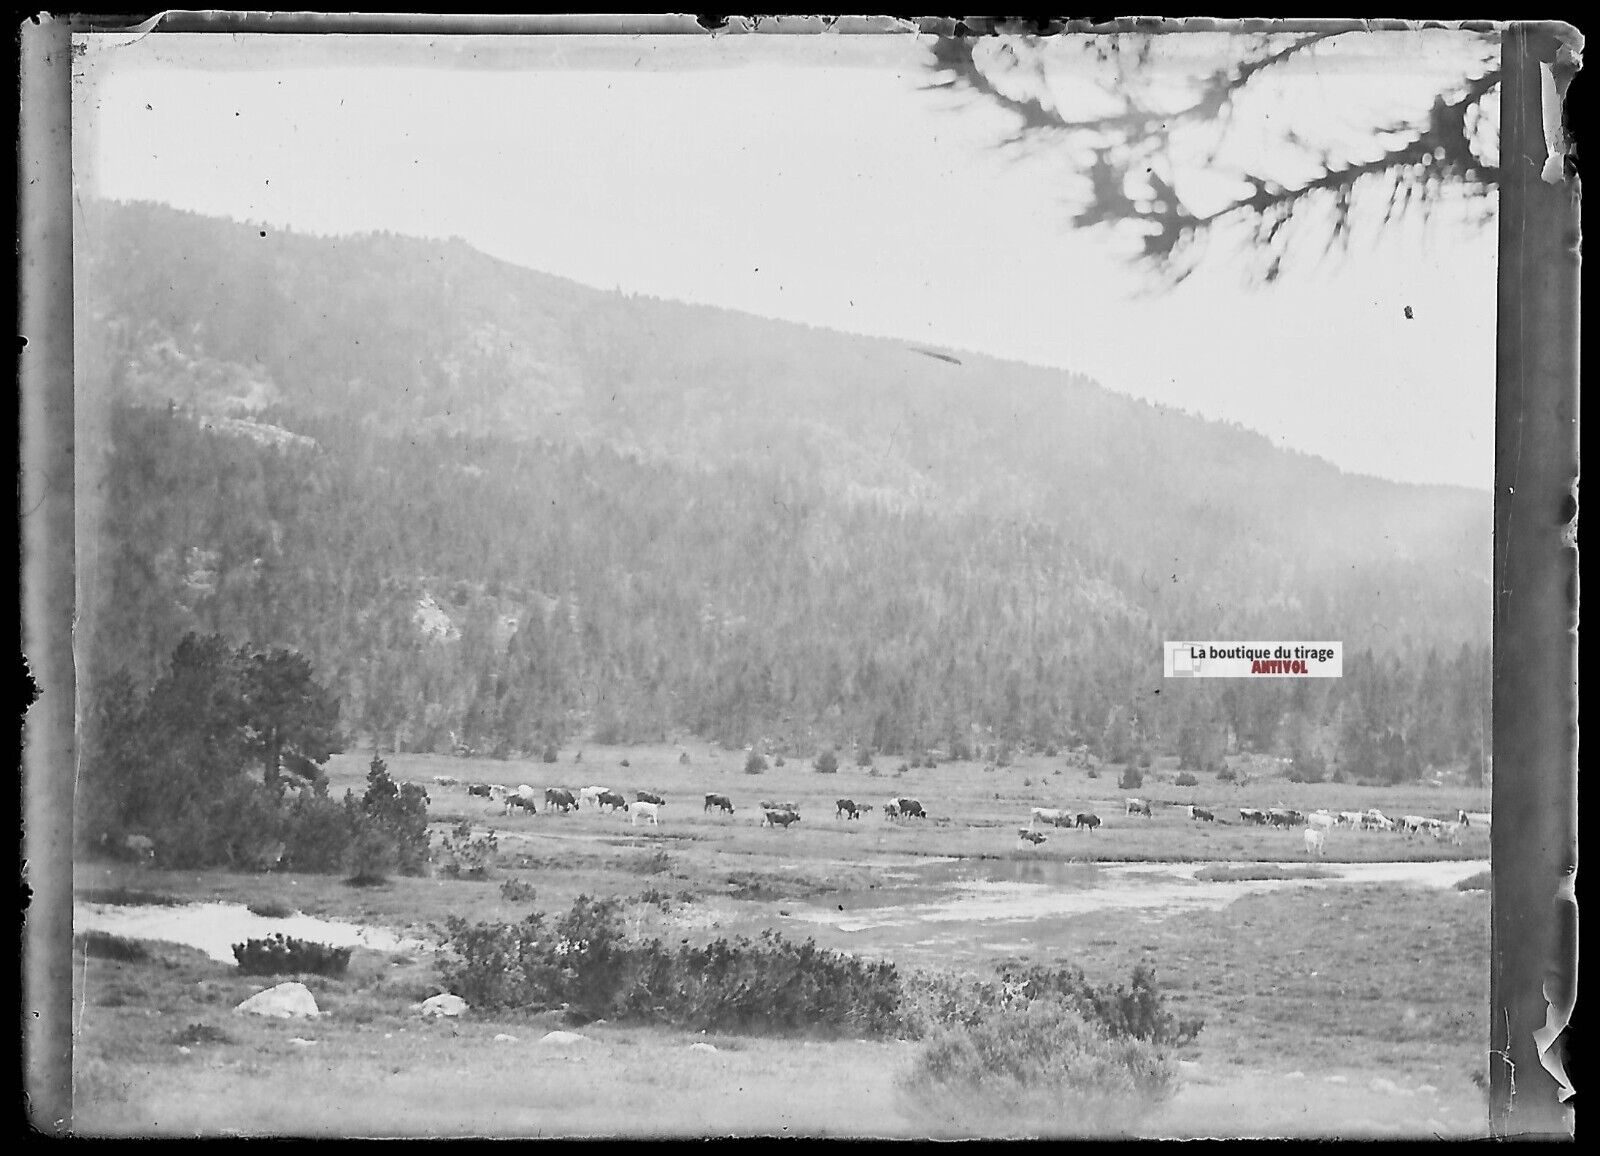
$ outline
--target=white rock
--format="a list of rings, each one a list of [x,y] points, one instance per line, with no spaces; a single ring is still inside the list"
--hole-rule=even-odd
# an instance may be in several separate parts
[[[689,1045],[689,1050],[711,1053],[715,1053],[719,1050],[715,1046],[702,1042],[699,1042]]]
[[[187,1055],[191,1054],[192,1049],[187,1046],[178,1046],[178,1052],[183,1055]]]
[[[1439,1089],[1433,1085],[1424,1083],[1419,1085],[1415,1090],[1417,1093],[1430,1094],[1437,1094]]]
[[[321,1014],[318,1009],[313,995],[301,982],[286,982],[260,992],[236,1006],[235,1011],[278,1018],[296,1018],[315,1017]]]
[[[517,1037],[513,1035],[505,1033],[500,1033],[493,1036],[493,1041],[499,1043],[513,1043],[518,1042]]]
[[[540,1043],[561,1046],[570,1046],[584,1041],[588,1038],[578,1033],[556,1030],[548,1033],[541,1038]]]
[[[1348,1079],[1345,1075],[1339,1074],[1326,1076],[1326,1082],[1340,1084],[1347,1083]]]
[[[289,1039],[288,1043],[292,1045],[301,1046],[314,1046],[317,1041],[297,1037]]]
[[[1305,1073],[1301,1071],[1294,1071],[1287,1073],[1284,1077],[1285,1079],[1296,1080],[1301,1080],[1306,1078]]]
[[[413,1008],[425,1016],[460,1016],[469,1006],[464,999],[451,993],[443,993],[429,998]]]

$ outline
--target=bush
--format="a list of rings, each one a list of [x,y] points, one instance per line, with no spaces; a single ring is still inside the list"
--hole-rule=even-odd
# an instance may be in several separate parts
[[[1152,764],[1152,757],[1148,749],[1139,751],[1136,761],[1138,767],[1142,770],[1149,769]]]
[[[541,757],[543,763],[554,763],[558,761],[558,752],[555,744],[548,744],[544,747]]]
[[[345,850],[344,863],[350,884],[369,885],[384,882],[399,863],[399,854],[395,838],[389,830],[369,817],[356,820],[354,834]]]
[[[536,890],[532,885],[520,880],[508,878],[501,883],[500,892],[502,898],[510,902],[521,903],[533,903],[536,899]]]
[[[470,823],[463,821],[441,838],[441,846],[436,858],[441,870],[454,878],[485,879],[489,874],[497,857],[498,841],[492,828],[483,836],[472,838]]]
[[[247,910],[251,913],[266,918],[287,918],[295,914],[296,908],[277,900],[266,900],[252,903],[247,905]]]
[[[368,786],[362,800],[362,810],[369,819],[388,832],[393,844],[396,865],[403,874],[420,875],[425,873],[429,854],[427,799],[425,788],[418,784],[397,785],[387,772],[386,764],[375,755],[369,767]]]
[[[352,813],[349,807],[327,797],[302,794],[290,805],[285,825],[284,866],[286,870],[310,873],[334,873],[342,868],[351,833]]]
[[[814,762],[814,767],[818,773],[830,774],[837,773],[839,763],[835,752],[830,749],[822,752]]]
[[[264,939],[249,939],[243,943],[233,945],[232,950],[242,974],[258,975],[281,974],[308,974],[339,976],[345,974],[353,948],[339,947],[287,937],[279,933]]]
[[[745,762],[744,773],[753,775],[763,773],[768,767],[767,761],[757,750],[751,750],[748,754]]]
[[[539,1010],[564,1006],[572,1017],[660,1022],[691,1029],[880,1034],[896,1029],[899,989],[894,966],[817,948],[810,940],[798,945],[768,930],[757,941],[720,939],[700,947],[684,942],[670,948],[658,940],[637,942],[626,939],[618,900],[579,896],[571,910],[551,927],[536,913],[517,924],[468,924],[457,916],[448,920],[441,974],[446,986],[476,1007]]]
[[[1225,765],[1216,772],[1216,777],[1219,782],[1235,782],[1238,778],[1237,771]]]
[[[922,1046],[911,1068],[897,1081],[901,1091],[941,1124],[965,1132],[987,1134],[997,1129],[1009,1134],[1114,1134],[1132,1131],[1143,1117],[1177,1091],[1176,1068],[1156,1046],[1134,1039],[1115,1039],[1064,1004],[1041,1000],[1021,1007],[991,1010],[970,1026],[942,1030]]]
[[[1198,780],[1196,776],[1189,772],[1181,772],[1175,777],[1174,784],[1181,787],[1189,787],[1198,785]]]
[[[1094,768],[1089,768],[1085,776],[1090,779],[1096,779],[1100,776],[1098,770]]]
[[[864,746],[857,752],[856,765],[863,767],[869,767],[873,765],[873,757],[871,749]]]
[[[1141,770],[1131,765],[1124,768],[1119,776],[1118,785],[1120,789],[1137,789],[1142,786],[1144,776]]]
[[[119,961],[135,962],[150,959],[150,952],[146,945],[139,941],[96,930],[88,930],[76,936],[74,946],[88,957]]]

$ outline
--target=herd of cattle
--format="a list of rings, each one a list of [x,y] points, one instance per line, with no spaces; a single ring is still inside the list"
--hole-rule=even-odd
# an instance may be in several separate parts
[[[1424,834],[1459,845],[1462,830],[1471,825],[1467,811],[1458,809],[1454,821],[1418,815],[1405,815],[1397,820],[1389,818],[1375,808],[1362,812],[1317,810],[1309,814],[1287,807],[1273,808],[1239,808],[1241,823],[1287,829],[1303,828],[1307,853],[1323,854],[1327,832],[1341,826],[1362,830],[1385,830],[1409,835]],[[1019,840],[1032,846],[1042,845],[1048,838],[1036,828],[1042,826],[1096,829],[1101,823],[1094,813],[1072,813],[1063,809],[1032,807],[1028,827],[1018,829]],[[1151,801],[1131,797],[1124,800],[1125,815],[1153,816]],[[1194,804],[1170,804],[1184,807],[1192,821],[1219,822],[1214,811]]]
[[[542,793],[545,813],[565,814],[589,806],[592,810],[629,813],[634,827],[643,819],[659,827],[660,812],[667,802],[661,795],[637,789],[632,800],[606,786],[592,785],[576,791],[559,787],[546,788]],[[525,814],[539,814],[539,790],[526,784],[513,788],[503,784],[469,783],[464,786],[469,797],[480,797],[501,805],[507,815],[520,811]],[[799,805],[793,802],[771,802],[763,800],[757,805],[762,814],[761,826],[787,828],[801,819]],[[929,816],[918,799],[895,797],[884,802],[880,808],[886,820],[909,818],[925,819]],[[875,809],[873,804],[858,803],[851,799],[838,799],[836,803],[836,818],[856,819]],[[702,812],[735,813],[734,804],[725,794],[705,793]],[[458,779],[446,776],[434,776],[434,784],[441,789],[461,785]]]
[[[1466,811],[1458,809],[1454,821],[1410,814],[1392,820],[1375,808],[1362,812],[1317,810],[1308,814],[1288,807],[1268,808],[1238,808],[1241,824],[1287,829],[1302,828],[1306,853],[1322,855],[1328,832],[1339,827],[1368,831],[1390,831],[1409,835],[1424,834],[1459,845],[1462,830],[1472,824]],[[583,809],[629,814],[633,827],[643,821],[659,826],[664,797],[645,790],[634,790],[632,799],[604,785],[591,785],[575,791],[562,787],[545,788],[542,793],[545,812],[562,814]],[[1048,840],[1040,827],[1095,831],[1103,822],[1093,811],[1074,812],[1060,808],[1032,807],[1028,826],[1017,829],[1020,842],[1036,848]],[[878,808],[886,820],[929,819],[927,811],[917,799],[895,796],[876,806],[846,798],[836,800],[835,818],[853,821]],[[502,784],[466,783],[468,796],[485,798],[504,807],[505,813],[539,814],[539,790],[525,784],[513,788]],[[759,801],[760,826],[786,829],[802,820],[797,803]],[[706,792],[703,803],[704,813],[735,814],[734,804],[727,795]],[[1229,823],[1212,810],[1196,804],[1164,804],[1183,807],[1192,821]],[[1154,817],[1152,801],[1132,797],[1124,799],[1124,816]],[[438,787],[459,786],[459,780],[445,776],[433,777]]]

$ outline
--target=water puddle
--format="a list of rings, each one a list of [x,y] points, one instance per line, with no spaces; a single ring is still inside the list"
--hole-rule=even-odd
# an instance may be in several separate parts
[[[423,940],[404,938],[391,931],[301,914],[280,918],[256,915],[240,904],[215,902],[168,906],[136,906],[83,903],[74,905],[74,932],[94,930],[134,939],[167,941],[195,947],[219,962],[236,963],[231,946],[251,938],[264,939],[276,933],[338,947],[355,946],[384,951],[433,951],[433,945]]]
[[[1022,922],[1110,910],[1125,910],[1160,916],[1201,908],[1220,909],[1241,896],[1298,887],[1383,883],[1445,888],[1489,868],[1487,861],[1454,860],[1429,862],[1389,862],[1315,865],[1324,878],[1270,878],[1207,881],[1195,877],[1208,868],[1235,871],[1254,868],[1271,875],[1282,867],[1275,864],[1088,864],[991,861],[965,867],[961,873],[932,872],[924,876],[923,898],[908,900],[905,891],[854,894],[844,906],[834,896],[794,907],[792,918],[845,932],[955,922]]]

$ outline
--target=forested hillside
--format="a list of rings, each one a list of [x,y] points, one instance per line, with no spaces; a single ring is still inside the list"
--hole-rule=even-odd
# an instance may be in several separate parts
[[[78,225],[80,456],[91,487],[83,499],[80,630],[88,642],[87,684],[119,667],[148,682],[188,630],[305,652],[341,699],[343,726],[389,749],[447,749],[452,741],[509,755],[581,735],[623,741],[689,733],[738,745],[765,738],[801,750],[850,741],[890,753],[982,743],[1190,750],[1204,763],[1222,746],[1380,762],[1390,778],[1473,757],[1487,738],[1490,496],[1353,477],[1248,431],[1122,398],[1075,374],[597,290],[495,261],[462,245],[383,236],[329,239],[280,234],[149,205],[86,205]],[[1162,682],[1162,639],[1341,638],[1347,678],[1302,685]]]

